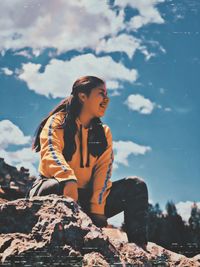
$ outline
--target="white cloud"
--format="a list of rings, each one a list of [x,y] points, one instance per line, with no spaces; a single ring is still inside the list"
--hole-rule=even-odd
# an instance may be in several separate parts
[[[0,121],[0,134],[1,132],[0,139],[0,149],[4,149],[4,148],[8,147],[9,144],[16,145],[22,145],[26,144],[30,142],[30,136],[25,136],[19,127],[12,123],[11,121],[7,120],[4,120]]]
[[[119,96],[120,95],[119,91],[115,90],[114,91],[113,90],[111,94],[109,94],[113,97],[114,96]]]
[[[9,76],[13,74],[13,71],[6,67],[5,68],[1,68],[4,74]]]
[[[188,220],[191,214],[191,208],[194,202],[190,201],[182,202],[182,201],[178,203],[177,202],[176,206],[178,214],[180,214],[184,221],[187,222],[188,222]],[[196,202],[197,205],[200,210],[200,202]]]
[[[8,0],[1,3],[0,20],[0,26],[1,30],[0,37],[1,41],[0,46],[0,50],[5,49],[13,49],[15,50],[30,47],[37,51],[47,47],[53,47],[57,49],[59,54],[73,49],[79,50],[79,51],[87,47],[95,49],[98,44],[99,40],[110,34],[113,35],[124,28],[124,12],[122,8],[119,13],[117,13],[111,9],[106,1],[99,1],[97,2],[84,0],[76,1],[54,0],[44,1],[34,0],[36,1],[12,0]],[[9,16],[6,14],[13,14]]]
[[[166,0],[119,0],[115,0],[115,5],[117,5],[124,8],[127,6],[131,6],[133,8],[138,10],[139,14],[131,18],[127,26],[127,29],[132,30],[136,30],[147,24],[152,23],[157,23],[159,24],[164,23],[164,19],[161,17],[159,12],[155,6],[160,3],[162,3]]]
[[[126,53],[130,59],[133,58],[134,55],[137,50],[141,50],[141,52],[145,55],[147,60],[153,55],[148,52],[146,47],[141,44],[142,43],[141,40],[130,35],[126,34],[121,34],[117,36],[115,36],[106,40],[104,39],[99,43],[96,49],[96,53],[98,54],[103,51],[106,52],[114,52],[119,51],[117,52],[122,52],[122,51]]]
[[[139,155],[143,155],[147,153],[149,151],[151,151],[151,147],[147,146],[140,145],[135,143],[131,141],[123,141],[119,140],[121,141],[113,141],[113,147],[116,152],[114,158],[114,163],[115,163],[114,167],[117,168],[118,164],[123,164],[121,165],[129,166],[128,163],[128,157],[132,154],[136,156]]]
[[[122,87],[117,88],[119,81],[123,81],[133,82],[137,79],[138,75],[137,71],[134,69],[129,69],[124,66],[120,63],[115,62],[110,56],[98,57],[92,54],[88,53],[89,54],[80,55],[75,57],[68,61],[64,61],[55,59],[52,59],[43,72],[39,72],[41,65],[32,63],[23,64],[22,70],[18,77],[26,82],[29,88],[39,94],[44,95],[48,97],[50,93],[54,97],[65,97],[71,93],[72,86],[74,82],[78,77],[86,75],[92,75],[97,76],[101,78],[107,82],[107,88],[110,84],[111,89],[119,89]]]
[[[8,120],[3,120],[1,121],[0,122],[0,157],[4,158],[5,162],[11,165],[16,167],[19,170],[21,166],[24,166],[25,168],[29,168],[31,176],[32,175],[36,175],[37,171],[34,165],[36,163],[38,163],[39,157],[36,153],[31,150],[31,147],[27,147],[20,149],[16,151],[9,151],[5,149],[10,145],[25,145],[30,143],[31,141],[31,137],[29,136],[25,136],[24,134],[19,127]]]
[[[153,40],[147,40],[146,42],[150,44],[154,47],[158,47],[160,51],[164,54],[168,53],[167,52],[165,48],[164,50],[164,47],[160,45],[161,44],[157,41]],[[159,30],[158,32],[160,32]]]
[[[120,85],[119,81],[108,80],[106,83],[106,87],[110,89],[110,90],[114,90],[114,91],[120,88],[123,88],[122,85]]]
[[[146,48],[142,43],[128,35],[117,36],[120,32],[139,28],[149,23],[162,23],[164,22],[155,6],[159,3],[161,3],[165,0],[128,0],[130,1],[121,0],[115,1],[114,6],[118,4],[118,9],[113,9],[106,0],[102,0],[97,2],[90,0],[69,1],[63,0],[49,0],[48,2],[39,0],[32,1],[16,0],[9,0],[1,2],[0,19],[0,26],[1,30],[0,37],[0,51],[4,51],[10,49],[15,50],[19,50],[29,47],[33,49],[31,53],[37,56],[46,48],[55,48],[58,54],[72,50],[76,50],[80,52],[87,47],[98,53],[101,51],[110,52],[114,51],[125,52],[131,58],[134,54],[136,49],[139,49],[145,56],[147,60],[154,55],[148,52]],[[129,23],[125,22],[125,9],[127,5],[137,9],[141,15],[132,17]],[[18,54],[29,57],[31,55],[21,51]],[[13,14],[9,16],[6,14]]]
[[[15,55],[22,56],[27,58],[29,59],[33,58],[32,57],[31,53],[32,54],[30,51],[24,50],[20,50],[22,51],[18,51],[13,54]]]
[[[152,113],[152,112],[156,105],[155,103],[151,102],[152,101],[148,99],[141,95],[137,94],[132,94],[128,96],[128,97],[124,102],[124,104],[126,104],[130,110],[136,111],[142,114],[148,114]]]

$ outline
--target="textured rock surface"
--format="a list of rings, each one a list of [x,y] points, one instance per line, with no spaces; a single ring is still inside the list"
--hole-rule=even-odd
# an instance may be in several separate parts
[[[21,167],[19,171],[17,168],[6,163],[3,158],[0,157],[0,197],[5,198],[8,200],[16,200],[14,199],[25,197],[27,191],[32,184],[36,177],[32,176],[29,175],[29,170],[23,167]]]
[[[72,199],[54,195],[36,197],[29,199],[20,199],[13,201],[0,200],[0,261],[2,266],[200,266],[200,259],[197,255],[193,259],[189,259],[184,256],[174,253],[150,242],[148,244],[148,249],[150,253],[144,251],[133,243],[127,243],[126,234],[117,229],[99,228],[94,225],[91,220]]]

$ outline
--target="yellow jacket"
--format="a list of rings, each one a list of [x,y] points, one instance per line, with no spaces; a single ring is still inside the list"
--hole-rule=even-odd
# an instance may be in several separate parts
[[[94,213],[104,214],[104,208],[106,203],[106,199],[110,191],[113,182],[110,180],[112,172],[112,165],[114,158],[112,143],[112,136],[110,128],[104,124],[103,125],[108,144],[107,148],[99,158],[87,153],[87,144],[88,128],[84,128],[78,117],[76,121],[78,129],[75,136],[76,150],[72,157],[71,161],[66,161],[62,153],[64,146],[64,129],[55,129],[55,126],[59,125],[64,121],[65,112],[59,111],[49,117],[42,130],[40,136],[40,143],[41,147],[40,154],[39,172],[46,177],[55,177],[58,181],[69,180],[76,180],[78,188],[85,188],[92,177],[94,178],[92,196],[90,200],[90,211]],[[84,167],[80,168],[80,149],[79,151],[80,143],[80,133],[82,133],[82,155]],[[87,157],[88,155],[90,163],[88,167],[86,167]]]

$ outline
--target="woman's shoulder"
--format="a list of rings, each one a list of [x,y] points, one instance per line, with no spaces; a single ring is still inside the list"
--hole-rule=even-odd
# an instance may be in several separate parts
[[[103,126],[106,137],[108,137],[110,134],[112,137],[112,133],[110,128],[108,124],[106,124],[102,123],[102,127]]]
[[[55,113],[51,115],[50,115],[46,123],[46,126],[50,126],[49,125],[53,126],[57,126],[62,125],[64,121],[66,116],[66,112],[62,111],[59,111]]]

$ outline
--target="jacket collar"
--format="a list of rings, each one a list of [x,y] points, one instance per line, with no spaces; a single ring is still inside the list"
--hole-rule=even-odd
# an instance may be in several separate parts
[[[76,121],[77,125],[79,130],[80,130],[80,126],[82,125],[82,130],[85,131],[83,130],[88,131],[91,126],[92,128],[92,124],[90,122],[90,125],[86,128],[85,128],[79,118],[77,116]]]

